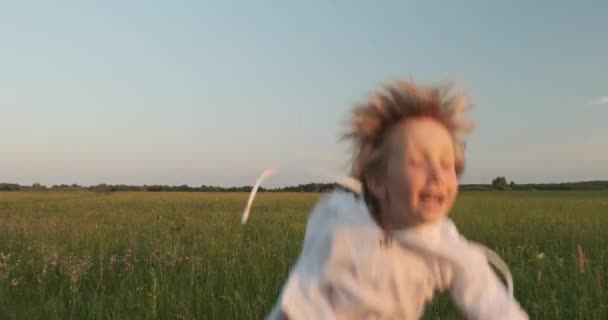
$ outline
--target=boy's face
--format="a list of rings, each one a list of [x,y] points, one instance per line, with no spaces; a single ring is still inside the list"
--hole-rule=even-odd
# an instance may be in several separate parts
[[[387,217],[383,217],[391,228],[401,228],[422,223],[436,221],[447,215],[453,204],[457,194],[458,182],[455,166],[455,162],[453,141],[448,131],[442,124],[431,118],[415,118],[406,120],[398,126],[391,136],[389,156],[387,164],[387,175],[384,181],[389,200],[384,199]]]

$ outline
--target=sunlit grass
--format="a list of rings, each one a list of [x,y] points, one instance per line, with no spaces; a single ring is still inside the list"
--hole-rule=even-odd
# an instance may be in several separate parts
[[[308,212],[318,198],[318,194],[263,193],[258,195],[247,226],[240,225],[240,214],[246,202],[247,194],[207,193],[137,193],[17,192],[0,194],[0,319],[259,319],[269,311],[300,249]],[[517,298],[534,319],[608,319],[608,238],[604,234],[608,226],[608,192],[471,192],[462,194],[452,216],[463,234],[496,250],[510,266],[514,275]],[[426,319],[458,319],[459,315],[446,297],[442,296],[427,310]],[[581,273],[577,255],[577,244],[585,250],[585,262]]]

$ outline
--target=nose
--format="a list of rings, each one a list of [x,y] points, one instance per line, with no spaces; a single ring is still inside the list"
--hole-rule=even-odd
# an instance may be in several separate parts
[[[438,182],[441,181],[442,177],[442,172],[441,167],[439,163],[433,163],[427,168],[429,168],[428,177],[430,181]]]

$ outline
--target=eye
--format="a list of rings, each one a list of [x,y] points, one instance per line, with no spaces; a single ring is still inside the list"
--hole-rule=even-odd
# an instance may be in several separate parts
[[[418,168],[423,166],[423,164],[424,164],[422,160],[418,158],[409,158],[407,162],[410,167]]]

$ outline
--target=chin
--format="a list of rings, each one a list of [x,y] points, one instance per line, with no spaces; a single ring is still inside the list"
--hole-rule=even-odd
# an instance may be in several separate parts
[[[422,223],[432,223],[440,220],[446,216],[446,212],[440,211],[442,212],[423,212],[419,215],[421,224]]]

